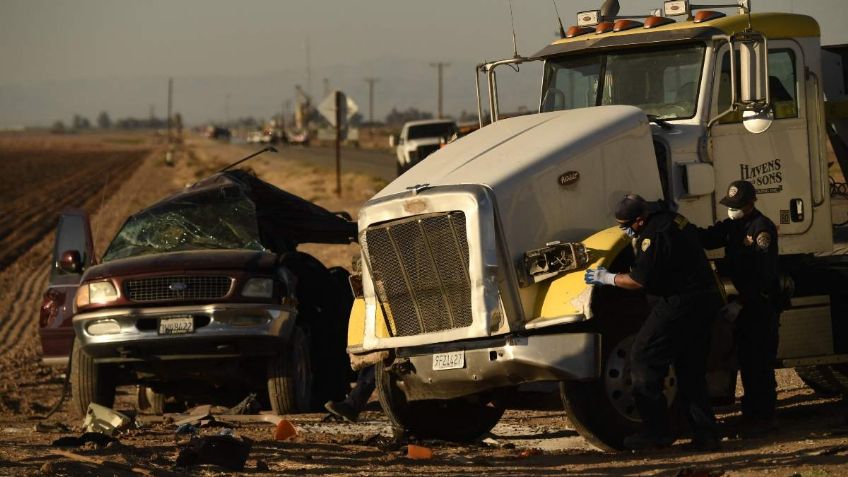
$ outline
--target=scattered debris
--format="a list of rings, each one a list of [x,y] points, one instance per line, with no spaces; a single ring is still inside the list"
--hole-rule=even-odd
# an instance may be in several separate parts
[[[129,426],[131,419],[125,415],[115,411],[112,409],[95,403],[91,403],[88,408],[83,424],[83,429],[90,432],[100,432],[110,436],[119,431]]]
[[[287,420],[283,419],[277,423],[274,436],[275,440],[286,440],[293,437],[297,436],[297,431],[291,422]]]
[[[45,462],[40,468],[40,473],[45,476],[51,476],[55,474],[56,473],[56,469],[52,462]]]
[[[524,458],[526,458],[534,456],[543,455],[544,453],[541,449],[535,448],[529,448],[531,449],[526,449],[521,452],[520,451],[519,457]]]
[[[433,458],[433,453],[431,449],[426,447],[409,444],[407,448],[407,457],[411,459],[418,460],[424,460]]]
[[[111,442],[116,442],[117,439],[109,435],[98,432],[86,432],[79,436],[68,436],[62,437],[53,441],[52,446],[57,447],[81,447],[91,442],[96,448],[103,448]]]
[[[823,456],[839,454],[848,451],[848,445],[842,444],[844,445],[838,445],[804,453],[808,456]]]
[[[720,477],[726,473],[722,470],[708,469],[691,467],[687,467],[680,470],[676,475],[676,477]]]
[[[268,466],[267,462],[266,462],[262,460],[257,460],[256,463],[255,469],[260,472],[266,472],[270,470],[269,466]]]
[[[34,429],[36,432],[43,433],[59,432],[62,433],[70,431],[70,427],[61,422],[53,421],[40,421],[35,424]]]
[[[259,402],[256,393],[251,393],[243,400],[235,406],[229,409],[227,414],[234,415],[256,414],[262,409],[262,405]]]
[[[68,458],[75,461],[94,465],[127,471],[142,475],[148,477],[155,477],[158,475],[172,475],[169,473],[165,473],[160,471],[154,472],[143,468],[135,467],[106,459],[92,456],[86,456],[62,450],[52,450],[53,454]]]
[[[231,435],[214,435],[191,439],[187,447],[181,449],[174,464],[178,467],[188,469],[196,465],[209,464],[216,465],[232,471],[242,471],[244,467],[252,446],[253,441],[245,437],[236,438]]]
[[[386,452],[392,452],[400,450],[403,446],[403,441],[393,437],[388,437],[376,434],[366,440],[365,444],[377,447],[380,450]]]

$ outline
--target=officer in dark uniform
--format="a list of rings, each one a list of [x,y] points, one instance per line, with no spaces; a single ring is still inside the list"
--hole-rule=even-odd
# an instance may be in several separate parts
[[[739,294],[737,299],[728,305],[731,314],[739,312],[735,321],[739,363],[744,392],[742,408],[747,430],[754,433],[773,427],[776,398],[776,385],[774,369],[778,343],[779,314],[782,303],[778,275],[778,256],[777,229],[772,221],[755,208],[756,190],[749,181],[739,180],[730,184],[727,195],[719,202],[728,207],[728,218],[708,228],[698,230],[702,244],[707,249],[725,248],[725,258],[719,264],[719,272],[730,277]]]
[[[711,323],[722,303],[715,278],[699,241],[697,229],[683,216],[670,210],[661,202],[648,203],[639,195],[628,195],[618,204],[615,215],[620,227],[634,239],[635,261],[630,274],[614,274],[602,268],[586,270],[585,281],[590,284],[615,286],[627,289],[644,289],[647,294],[657,296],[658,300],[634,339],[631,357],[631,375],[635,402],[645,427],[644,431],[624,439],[624,446],[633,449],[668,447],[675,441],[668,418],[668,405],[664,392],[664,381],[671,365],[675,365],[678,387],[678,397],[693,430],[693,447],[710,450],[718,447],[718,436],[705,379]]]

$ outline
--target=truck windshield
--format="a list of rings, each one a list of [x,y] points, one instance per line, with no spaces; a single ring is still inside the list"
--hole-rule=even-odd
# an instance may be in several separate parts
[[[170,201],[143,211],[129,218],[112,241],[103,257],[103,262],[130,257],[160,253],[193,250],[220,249],[235,249],[262,250],[266,249],[260,244],[255,205],[244,195],[210,194],[206,193]]]
[[[646,114],[655,116],[660,119],[680,119],[693,117],[695,113],[705,48],[703,44],[688,44],[661,48],[618,51],[553,59],[546,61],[545,65],[541,111],[545,112],[603,105],[631,105],[643,109]]]
[[[454,124],[450,122],[445,123],[425,124],[422,125],[410,126],[407,135],[408,139],[413,139],[439,137],[449,137],[457,130]]]

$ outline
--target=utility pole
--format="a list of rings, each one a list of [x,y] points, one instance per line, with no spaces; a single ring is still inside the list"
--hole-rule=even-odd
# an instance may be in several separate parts
[[[374,108],[374,84],[380,80],[377,78],[369,77],[371,78],[365,78],[365,80],[369,85],[369,123],[373,129],[374,122],[374,118],[373,114]]]
[[[168,85],[167,110],[167,119],[168,141],[169,145],[173,142],[172,125],[173,127],[172,112],[173,84],[173,78],[169,78]]]
[[[225,124],[228,125],[230,120],[229,115],[229,109],[230,93],[226,93],[225,98]]]
[[[451,63],[443,62],[430,63],[430,67],[436,67],[438,72],[438,114],[438,118],[443,118],[443,71],[444,67],[449,67]]]
[[[306,91],[309,96],[313,95],[312,94],[311,85],[311,65],[310,46],[310,42],[308,36],[306,39],[306,46],[305,51],[306,55]]]

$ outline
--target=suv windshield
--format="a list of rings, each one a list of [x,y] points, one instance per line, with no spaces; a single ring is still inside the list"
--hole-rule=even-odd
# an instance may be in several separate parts
[[[129,218],[110,244],[102,260],[106,262],[117,259],[151,254],[193,250],[218,249],[234,249],[265,250],[260,242],[254,203],[239,192],[233,194],[234,188],[185,196],[141,212]]]
[[[450,122],[444,123],[426,124],[409,127],[407,135],[408,139],[413,139],[437,137],[449,137],[457,130],[454,124]]]
[[[695,113],[705,48],[703,44],[689,44],[678,46],[612,52],[552,59],[545,62],[545,67],[541,111],[545,112],[603,105],[630,105],[635,106],[660,119],[680,119],[693,117]]]

